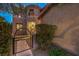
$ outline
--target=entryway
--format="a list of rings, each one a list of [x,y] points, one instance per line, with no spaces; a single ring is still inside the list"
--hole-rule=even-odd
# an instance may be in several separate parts
[[[34,39],[33,35],[35,32],[35,22],[28,22],[27,25],[27,31],[26,29],[27,34],[25,35],[17,35],[15,34],[13,41],[13,54],[17,56],[32,56],[33,54],[32,53],[33,45],[33,41],[35,38]],[[16,32],[17,34],[17,31]]]
[[[20,36],[16,36],[15,39],[15,48],[14,52],[15,54],[13,55],[20,56],[32,56],[33,55],[31,50],[32,48],[32,37],[31,37],[28,35],[22,35]]]

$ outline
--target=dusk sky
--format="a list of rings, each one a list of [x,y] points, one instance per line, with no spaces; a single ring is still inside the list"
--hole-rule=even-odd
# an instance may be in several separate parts
[[[10,14],[6,12],[0,12],[0,16],[4,17],[6,21],[11,23],[13,19],[13,18],[12,14]],[[46,6],[46,3],[38,3],[37,5],[42,8]]]

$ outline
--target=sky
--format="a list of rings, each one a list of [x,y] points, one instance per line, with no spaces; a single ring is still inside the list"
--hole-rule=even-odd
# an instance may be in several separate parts
[[[6,19],[4,20],[11,23],[13,19],[13,15],[7,12],[0,12],[0,16],[4,17]],[[38,3],[37,5],[42,8],[46,6],[46,3]]]

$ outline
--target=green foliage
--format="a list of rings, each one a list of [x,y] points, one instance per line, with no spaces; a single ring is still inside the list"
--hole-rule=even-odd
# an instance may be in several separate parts
[[[12,10],[14,14],[22,13],[26,14],[27,12],[27,8],[25,7],[26,8],[20,7],[14,7]]]
[[[21,12],[20,8],[18,7],[14,7],[12,10],[14,14],[17,14]]]
[[[36,36],[36,40],[38,44],[41,49],[46,49],[50,46],[51,42],[51,41],[54,37],[55,31],[57,27],[54,25],[43,24],[39,24],[37,25],[36,26],[36,32],[37,30]]]
[[[2,17],[0,17],[0,22],[4,22],[4,18]]]
[[[70,55],[62,49],[56,48],[52,48],[54,49],[50,49],[48,53],[49,56],[65,56]]]
[[[0,54],[3,55],[9,55],[10,53],[10,46],[11,42],[10,44],[11,39],[11,35],[7,34],[9,33],[4,33],[4,31],[1,36],[0,34]]]
[[[2,31],[0,31],[0,55],[10,55],[10,51],[11,39],[11,24],[10,24],[6,22],[2,22],[4,23],[0,23],[2,27]]]

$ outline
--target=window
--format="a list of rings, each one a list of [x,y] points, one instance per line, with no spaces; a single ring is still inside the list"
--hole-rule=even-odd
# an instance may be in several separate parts
[[[39,14],[40,11],[36,9],[35,10],[35,15],[38,16],[39,16],[40,12]]]
[[[18,30],[22,30],[23,26],[21,23],[18,23],[16,26],[17,31]]]
[[[34,15],[34,9],[30,9],[29,12],[29,16],[32,15]]]

